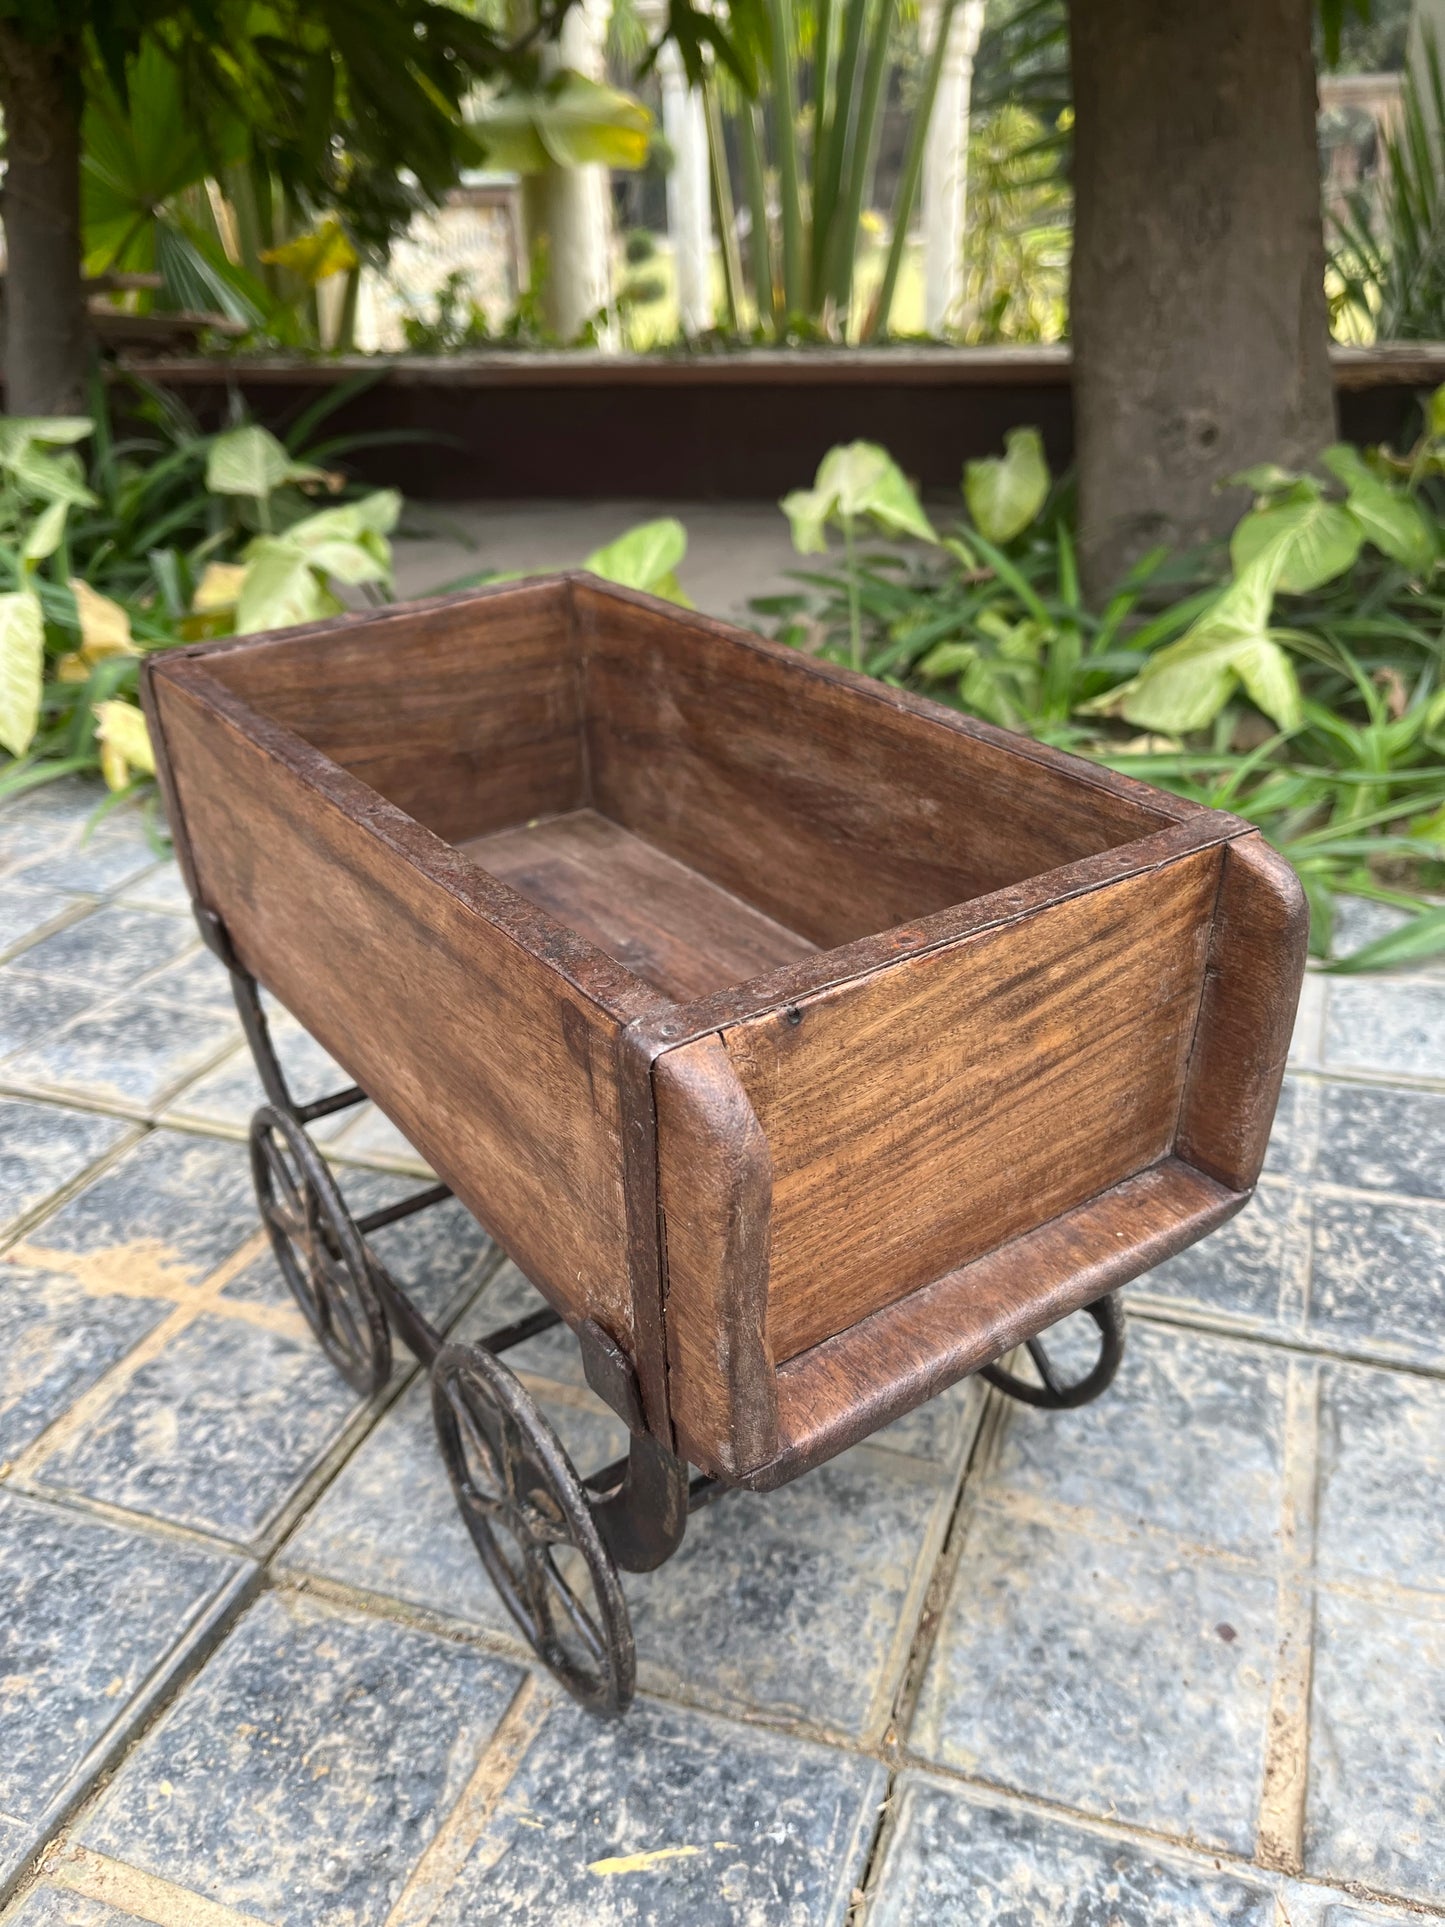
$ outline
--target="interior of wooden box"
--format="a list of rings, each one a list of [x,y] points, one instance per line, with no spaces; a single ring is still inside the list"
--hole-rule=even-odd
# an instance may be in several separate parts
[[[1031,752],[914,712],[881,690],[877,698],[799,670],[797,659],[749,647],[715,625],[557,583],[212,657],[221,679],[498,877],[673,998],[688,1002],[824,948],[874,934],[1132,840],[1163,826],[1170,816]]]

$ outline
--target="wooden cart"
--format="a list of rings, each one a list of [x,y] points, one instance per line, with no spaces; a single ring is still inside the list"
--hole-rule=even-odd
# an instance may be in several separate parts
[[[251,1131],[259,1203],[292,1291],[336,1364],[363,1391],[386,1382],[395,1332],[431,1370],[439,1437],[465,1520],[507,1604],[543,1659],[585,1703],[615,1713],[633,1692],[633,1649],[616,1568],[649,1569],[676,1549],[689,1510],[729,1485],[767,1489],[799,1475],[974,1371],[1036,1405],[1082,1404],[1113,1377],[1123,1337],[1111,1293],[1238,1212],[1259,1175],[1304,963],[1306,913],[1293,874],[1248,825],[673,606],[571,575],[150,657],[143,689],[179,856],[206,938],[228,966],[269,1100]],[[365,1247],[367,1232],[454,1193],[553,1307],[471,1348],[444,1342]],[[560,1318],[577,1334],[588,1380],[631,1430],[629,1457],[583,1481],[500,1352]],[[370,1097],[431,1163],[442,1183],[355,1224],[304,1129],[310,1119]],[[258,979],[344,1064],[356,1087],[314,1105],[295,1104],[268,1042]],[[1098,1362],[1067,1379],[1037,1335],[1082,1307],[1099,1327]],[[999,1362],[1026,1344],[1038,1377]]]

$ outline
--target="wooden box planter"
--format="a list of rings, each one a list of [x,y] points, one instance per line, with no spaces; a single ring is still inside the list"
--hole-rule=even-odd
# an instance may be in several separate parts
[[[242,983],[260,978],[354,1077],[581,1336],[590,1378],[642,1438],[726,1482],[770,1488],[831,1455],[1197,1239],[1240,1209],[1260,1172],[1304,962],[1305,912],[1294,876],[1248,825],[677,608],[575,575],[150,657],[145,689],[183,864],[206,925]],[[339,1232],[312,1259],[351,1249]]]

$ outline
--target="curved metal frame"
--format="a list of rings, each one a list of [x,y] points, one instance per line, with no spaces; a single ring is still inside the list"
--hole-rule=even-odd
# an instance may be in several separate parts
[[[1117,1373],[1123,1355],[1125,1331],[1123,1313],[1113,1293],[1082,1308],[1098,1327],[1101,1341],[1099,1357],[1088,1373],[1076,1381],[1066,1381],[1058,1375],[1040,1335],[1026,1340],[1025,1345],[1042,1382],[1036,1386],[996,1363],[982,1367],[980,1375],[999,1391],[1016,1400],[1046,1410],[1074,1409],[1094,1400],[1107,1390]]]
[[[635,1655],[618,1569],[647,1572],[663,1564],[682,1541],[688,1516],[730,1488],[715,1478],[695,1475],[652,1435],[632,1429],[627,1456],[581,1479],[552,1427],[501,1354],[563,1321],[546,1307],[467,1346],[450,1345],[407,1296],[367,1244],[368,1234],[442,1202],[453,1194],[441,1183],[355,1219],[306,1131],[307,1123],[365,1101],[356,1085],[306,1104],[295,1102],[275,1051],[256,981],[240,961],[218,916],[197,907],[202,936],[230,972],[238,1010],[267,1100],[252,1121],[251,1156],[261,1214],[288,1285],[329,1358],[360,1392],[376,1394],[390,1376],[393,1332],[430,1373],[439,1442],[462,1516],[499,1595],[539,1658],[581,1703],[603,1716],[624,1712],[635,1690]],[[981,1368],[987,1381],[1013,1398],[1052,1410],[1082,1405],[1108,1388],[1123,1354],[1123,1317],[1111,1295],[1086,1308],[1101,1331],[1101,1358],[1082,1381],[1061,1382],[1037,1338],[1026,1341],[1044,1382],[1036,1387],[995,1364]],[[574,1574],[557,1571],[552,1549],[570,1548]],[[572,1583],[579,1561],[592,1606]]]

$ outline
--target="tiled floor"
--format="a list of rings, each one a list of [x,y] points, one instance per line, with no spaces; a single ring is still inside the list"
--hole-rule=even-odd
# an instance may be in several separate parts
[[[781,1493],[731,1496],[699,1516],[668,1567],[627,1581],[639,1652],[640,1699],[620,1727],[592,1723],[528,1663],[460,1525],[434,1446],[427,1388],[402,1358],[378,1399],[358,1400],[316,1352],[257,1229],[243,1136],[258,1094],[219,968],[197,942],[175,874],[127,813],[80,841],[90,793],[58,788],[0,810],[0,1920],[29,1927],[424,1927],[1223,1927],[1368,1927],[1445,1917],[1445,972],[1309,983],[1267,1176],[1240,1220],[1136,1285],[1126,1366],[1109,1397],[1077,1413],[1037,1415],[966,1385]],[[531,1288],[451,1203],[375,1240],[434,1320],[464,1335],[524,1311]],[[583,1469],[616,1454],[620,1428],[586,1388],[572,1342],[550,1332],[513,1355]],[[318,1127],[356,1212],[403,1195],[417,1158],[370,1107]],[[323,1053],[283,1015],[275,1029],[303,1096],[342,1081]]]

